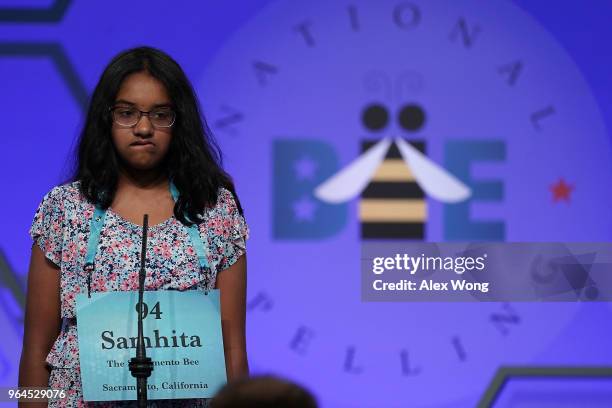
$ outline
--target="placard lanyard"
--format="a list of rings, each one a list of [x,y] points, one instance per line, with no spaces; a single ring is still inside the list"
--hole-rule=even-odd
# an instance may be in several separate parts
[[[91,276],[94,269],[95,259],[102,229],[106,218],[106,210],[96,206],[90,224],[90,234],[88,239],[87,250],[84,267],[87,277],[87,293],[90,298]],[[199,230],[196,224],[189,225],[191,226],[186,226],[188,235],[197,255],[200,268],[200,273],[204,274],[205,286],[207,288],[209,275],[206,269],[209,267],[206,252],[206,248],[200,235]],[[179,197],[179,192],[173,182],[170,182],[170,191],[175,203]]]

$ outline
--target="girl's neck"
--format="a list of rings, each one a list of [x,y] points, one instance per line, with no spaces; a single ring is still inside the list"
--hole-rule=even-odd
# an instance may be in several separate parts
[[[144,170],[132,169],[123,167],[119,172],[118,185],[118,189],[130,189],[153,190],[161,188],[168,188],[168,175],[161,169]]]

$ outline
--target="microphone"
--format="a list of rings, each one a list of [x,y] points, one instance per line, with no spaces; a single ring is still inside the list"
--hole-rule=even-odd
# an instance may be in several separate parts
[[[129,369],[133,377],[137,378],[137,399],[139,408],[146,408],[147,404],[147,380],[153,369],[153,363],[151,359],[146,356],[146,349],[144,345],[143,326],[143,300],[145,277],[146,275],[145,270],[146,252],[148,228],[148,214],[144,214],[143,221],[143,233],[141,254],[139,276],[138,299],[137,307],[138,317],[136,356],[129,360]]]

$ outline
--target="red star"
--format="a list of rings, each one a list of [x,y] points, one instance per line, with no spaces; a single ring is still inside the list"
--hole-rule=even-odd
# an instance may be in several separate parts
[[[550,189],[553,194],[553,202],[564,200],[568,202],[570,201],[570,193],[574,190],[574,186],[566,183],[561,177],[559,181],[552,185],[551,185]]]

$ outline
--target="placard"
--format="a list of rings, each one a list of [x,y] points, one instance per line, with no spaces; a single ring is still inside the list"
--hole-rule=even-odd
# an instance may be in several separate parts
[[[211,398],[226,381],[226,374],[221,326],[219,294],[218,290],[212,290],[207,293],[193,290],[184,292],[174,291],[144,291],[144,311],[143,330],[147,355],[154,361],[154,369],[148,380],[148,399]],[[138,292],[94,292],[89,298],[86,293],[77,296],[77,325],[83,395],[85,401],[136,400],[136,380],[129,371],[128,362],[135,355],[137,340],[137,312]]]

